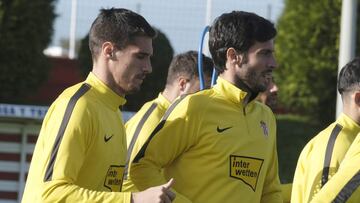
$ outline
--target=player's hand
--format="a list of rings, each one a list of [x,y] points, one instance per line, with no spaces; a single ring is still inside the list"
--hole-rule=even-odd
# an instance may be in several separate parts
[[[170,203],[174,200],[176,195],[170,189],[171,187],[174,183],[174,179],[170,179],[168,182],[162,185],[150,188],[141,192],[135,193],[132,194],[132,203],[141,203],[145,202],[154,203]]]

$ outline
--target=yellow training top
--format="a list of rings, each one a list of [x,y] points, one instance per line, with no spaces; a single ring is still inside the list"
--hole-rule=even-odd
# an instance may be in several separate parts
[[[131,169],[131,177],[136,186],[142,190],[149,187],[161,184],[166,182],[161,169],[164,169],[166,179],[175,178],[174,188],[177,192],[176,202],[214,203],[225,202],[262,202],[267,203],[282,202],[282,198],[278,173],[278,162],[276,148],[276,127],[274,115],[268,107],[252,100],[257,96],[242,90],[223,79],[219,77],[216,84],[212,89],[203,91],[187,96],[182,100],[178,100],[169,107],[162,120],[134,159]]]
[[[337,172],[349,148],[356,136],[360,131],[360,126],[350,118],[344,114],[341,114],[337,120],[322,131],[316,136],[305,146],[300,155],[297,165],[294,178],[291,200],[292,203],[303,203],[310,202],[322,189],[332,178]]]
[[[110,89],[98,79],[91,72],[85,82],[73,86],[65,90],[50,107],[44,120],[33,155],[22,201],[25,203],[46,202],[130,202],[131,192],[121,192],[122,180],[126,154],[126,140],[124,127],[119,106],[124,104],[125,100]]]
[[[311,202],[314,203],[325,203],[329,202],[338,203],[360,203],[360,164],[360,132],[351,145],[342,162],[337,172],[324,186],[314,197]]]
[[[125,124],[127,139],[128,152],[127,163],[125,170],[124,180],[123,185],[123,191],[132,191],[130,192],[138,191],[134,184],[132,182],[128,173],[129,171],[128,167],[130,167],[129,163],[131,163],[134,158],[144,144],[163,116],[170,105],[170,102],[160,93],[157,98],[144,104],[140,110]]]

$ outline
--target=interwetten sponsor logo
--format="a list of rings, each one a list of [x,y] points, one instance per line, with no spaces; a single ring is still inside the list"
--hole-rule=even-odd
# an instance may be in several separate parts
[[[105,179],[104,186],[112,191],[116,192],[120,192],[121,190],[123,180],[122,179],[124,171],[124,167],[126,166],[121,166],[111,165],[108,170]]]
[[[253,191],[255,191],[259,175],[260,175],[261,168],[264,160],[256,158],[250,157],[231,155],[230,156],[230,177],[231,177],[242,180],[246,185],[250,186]]]

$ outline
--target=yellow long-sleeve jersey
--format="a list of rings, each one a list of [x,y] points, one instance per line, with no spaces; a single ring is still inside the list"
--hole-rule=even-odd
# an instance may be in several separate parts
[[[356,203],[360,202],[360,164],[360,132],[351,145],[338,169],[336,173],[324,186],[314,197],[311,202],[314,203],[325,203],[329,202],[338,203]]]
[[[256,96],[238,88],[227,81],[219,77],[216,84],[212,89],[202,91],[186,97],[182,100],[178,100],[169,107],[162,120],[153,132],[133,161],[130,174],[133,181],[140,190],[166,182],[161,172],[163,168],[166,179],[175,178],[174,190],[178,193],[175,202],[217,203],[222,202],[264,202],[269,203],[282,201],[278,171],[278,164],[276,148],[276,127],[274,115],[268,107],[252,100]]]
[[[119,96],[94,76],[91,72],[86,81],[66,89],[50,107],[44,120],[34,151],[22,201],[25,203],[48,202],[130,202],[131,192],[121,192],[122,180],[126,154],[126,142],[125,131],[119,106],[125,104],[125,99]]]
[[[354,140],[356,136],[360,131],[360,126],[350,118],[344,114],[341,114],[337,120],[317,135],[305,146],[300,155],[295,172],[291,200],[292,203],[300,203],[311,202],[313,198],[325,188],[334,175],[336,175],[350,146]]]
[[[123,186],[123,191],[129,191],[134,192],[138,190],[133,183],[129,175],[129,167],[131,167],[130,163],[131,163],[136,155],[149,137],[151,133],[155,128],[165,113],[167,109],[170,105],[170,102],[160,93],[157,98],[144,104],[140,110],[128,121],[127,121],[125,125],[128,149],[127,162],[125,169],[125,172]]]

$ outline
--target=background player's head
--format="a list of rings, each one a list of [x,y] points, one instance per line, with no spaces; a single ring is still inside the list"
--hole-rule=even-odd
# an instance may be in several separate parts
[[[273,110],[277,109],[276,108],[277,102],[278,97],[277,99],[278,91],[279,89],[274,80],[274,78],[272,78],[270,83],[269,84],[268,88],[263,92],[260,92],[257,98],[259,101],[265,104],[271,108]]]
[[[343,109],[345,113],[348,113],[353,115],[358,123],[360,120],[360,57],[357,57],[351,61],[342,68],[339,75],[338,84],[338,90],[341,95],[343,103]]]
[[[229,81],[238,86],[244,86],[256,93],[266,90],[271,79],[272,75],[272,70],[277,66],[273,54],[274,49],[273,44],[273,40],[277,33],[273,24],[269,21],[253,13],[241,11],[234,11],[232,12],[223,14],[216,19],[210,29],[209,38],[209,48],[216,68],[220,76],[224,77]]]
[[[167,94],[171,93],[175,98],[181,95],[193,93],[200,90],[200,86],[198,70],[198,51],[187,51],[189,52],[182,53],[175,56],[171,62],[168,72],[166,84],[164,92]],[[205,88],[210,88],[212,69],[213,71],[213,63],[211,59],[203,54],[203,68],[205,84]]]
[[[152,40],[155,36],[156,32],[142,16],[129,10],[120,8],[112,8],[110,9],[101,9],[99,14],[92,24],[89,35],[89,47],[92,55],[93,63],[93,71],[98,77],[103,78],[105,83],[117,93],[123,95],[139,90],[141,84],[146,74],[150,73],[152,70],[150,61],[150,57],[153,53],[152,44]]]

